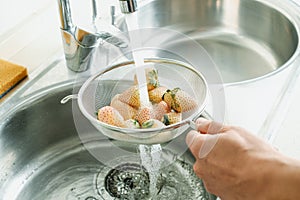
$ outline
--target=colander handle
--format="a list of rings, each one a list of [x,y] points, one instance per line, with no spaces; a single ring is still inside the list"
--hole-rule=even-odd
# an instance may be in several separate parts
[[[191,129],[196,130],[197,130],[197,126],[195,122],[196,121],[191,120],[189,121],[188,122],[188,123]]]
[[[78,94],[71,94],[73,95],[69,95],[65,97],[62,99],[61,99],[60,103],[63,104],[65,104],[69,102],[69,101],[74,99],[78,99]]]

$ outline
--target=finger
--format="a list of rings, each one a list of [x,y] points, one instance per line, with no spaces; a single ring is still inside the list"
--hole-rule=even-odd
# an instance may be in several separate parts
[[[218,141],[221,135],[219,134],[205,134],[203,140],[201,147],[198,154],[198,158],[201,159],[202,159],[208,156],[214,149],[217,144]]]
[[[214,148],[217,143],[218,140],[220,135],[218,134],[211,135],[209,134],[200,134],[199,132],[195,131],[190,131],[187,136],[186,141],[187,144],[190,150],[196,159],[198,158],[201,159],[206,157]]]
[[[201,132],[201,133],[208,134],[215,134],[223,132],[225,130],[224,128],[225,126],[217,122],[203,118],[199,118],[196,120],[197,130]]]
[[[204,135],[203,135],[198,132],[193,130],[194,131],[190,131],[187,135],[186,139],[186,143],[188,146],[190,150],[194,156],[194,157],[198,158],[199,152],[203,144],[204,140]]]

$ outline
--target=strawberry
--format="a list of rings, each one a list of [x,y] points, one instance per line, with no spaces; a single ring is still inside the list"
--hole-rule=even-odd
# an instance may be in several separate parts
[[[131,119],[129,119],[125,121],[125,124],[126,128],[137,129],[141,128],[140,127],[140,125],[137,120]]]
[[[174,96],[171,90],[168,89],[163,95],[162,98],[162,100],[166,102],[169,107],[172,108],[172,105],[175,97]]]
[[[166,126],[160,121],[155,119],[151,119],[146,121],[142,124],[142,128],[162,128]]]
[[[165,101],[163,101],[159,102],[160,103],[154,105],[153,108],[153,119],[155,119],[160,120],[163,116],[165,114],[171,111],[170,107],[168,105]]]
[[[161,87],[158,87],[148,92],[149,96],[149,100],[154,103],[158,103],[163,100],[162,99],[162,98],[164,94],[167,90],[167,88],[163,86],[159,86]]]
[[[135,108],[139,108],[140,106],[140,98],[138,86],[132,86],[119,95],[118,99],[124,103],[128,104],[133,107]]]
[[[172,112],[170,112],[166,114],[162,117],[161,121],[166,125],[169,125],[174,124],[181,121],[182,119],[182,113]]]
[[[167,90],[163,96],[163,99],[171,108],[177,112],[184,112],[192,110],[197,107],[197,103],[195,99],[187,93],[179,88],[175,88],[172,90]]]
[[[148,91],[152,90],[153,89],[158,87],[159,86],[158,73],[156,69],[154,68],[149,68],[145,69],[145,72],[147,84]],[[134,83],[137,84],[138,84],[137,78],[135,74],[134,79]]]
[[[119,112],[114,108],[110,106],[106,106],[101,108],[98,110],[98,120],[102,122],[106,123],[110,125],[121,127],[125,127],[125,122],[123,118]]]
[[[145,106],[138,110],[138,112],[135,118],[140,124],[142,124],[146,121],[152,118],[153,114],[153,108],[151,107]]]
[[[114,96],[111,102],[110,106],[114,107],[122,116],[124,119],[125,120],[131,119],[135,117],[137,112],[137,109],[134,108],[128,104],[125,103],[119,100],[119,98],[120,94],[118,94]]]

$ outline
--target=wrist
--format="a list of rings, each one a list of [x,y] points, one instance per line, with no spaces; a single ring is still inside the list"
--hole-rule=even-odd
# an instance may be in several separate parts
[[[276,199],[277,200],[284,199],[289,200],[300,199],[300,192],[299,188],[300,182],[300,162],[297,160],[281,155],[278,155],[273,161],[271,167],[270,165],[269,190],[268,195],[270,200]]]

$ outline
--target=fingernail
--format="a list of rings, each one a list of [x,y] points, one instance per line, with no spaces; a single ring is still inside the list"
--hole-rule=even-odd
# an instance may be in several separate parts
[[[194,140],[199,134],[199,133],[195,131],[190,131],[187,135],[186,139],[186,143],[189,147],[193,142]]]
[[[201,117],[197,119],[196,122],[198,125],[204,123],[208,121],[206,118]]]

